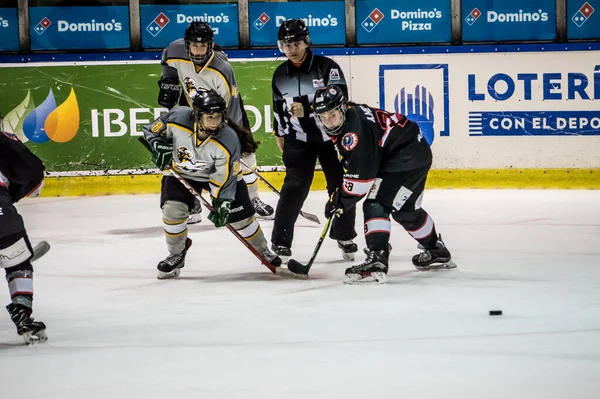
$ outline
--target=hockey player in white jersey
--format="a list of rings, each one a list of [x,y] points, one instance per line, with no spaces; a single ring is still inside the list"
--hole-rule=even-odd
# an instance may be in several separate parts
[[[202,89],[213,89],[227,102],[227,116],[229,120],[246,129],[250,130],[249,123],[237,85],[233,70],[226,56],[214,42],[214,34],[209,24],[202,22],[192,22],[186,30],[184,38],[173,41],[162,53],[162,74],[159,83],[159,104],[169,109],[173,108],[177,104],[190,107],[194,96]],[[256,168],[256,153],[242,153],[242,160],[249,168],[242,164],[242,173],[244,180],[247,184],[250,197],[258,218],[274,219],[274,211],[271,206],[261,201],[258,194],[258,184],[257,177],[253,172]],[[192,216],[188,223],[195,223],[200,221],[199,216]],[[200,209],[197,203],[196,210]]]
[[[281,259],[270,251],[266,240],[259,224],[255,218],[254,208],[249,197],[247,186],[241,175],[240,156],[241,152],[253,152],[258,147],[250,132],[234,124],[230,126],[227,122],[225,101],[213,90],[199,92],[191,101],[192,108],[178,106],[143,128],[144,136],[153,151],[153,161],[162,171],[170,166],[182,176],[200,194],[204,189],[210,193],[214,210],[208,217],[218,228],[230,224],[253,247],[275,267],[281,266]],[[186,221],[194,205],[195,197],[173,176],[167,174],[162,178],[161,201],[162,215],[167,244],[170,255],[158,264],[158,279],[177,277],[185,262],[185,256],[192,242],[188,235],[187,225]]]

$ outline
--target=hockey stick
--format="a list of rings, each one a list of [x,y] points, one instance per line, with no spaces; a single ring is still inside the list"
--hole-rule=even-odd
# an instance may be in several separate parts
[[[50,249],[51,248],[48,242],[44,241],[40,241],[40,242],[36,244],[33,248],[33,255],[31,259],[30,258],[30,262],[34,262],[36,261],[46,254]]]
[[[248,250],[260,260],[260,262],[264,265],[274,274],[282,276],[306,279],[307,277],[300,275],[296,275],[288,270],[280,267],[276,267],[272,265],[253,247],[241,236],[235,228],[228,223],[226,227]],[[168,170],[172,176],[176,178],[184,187],[210,211],[213,213],[214,209],[210,203],[203,197],[181,176],[176,171],[169,167]],[[139,137],[138,141],[140,141],[147,149],[151,151],[151,147],[143,137]]]
[[[255,175],[270,189],[279,196],[281,195],[279,191],[271,184],[258,172],[249,167],[247,163],[246,164],[243,160],[239,160],[241,164],[248,169],[252,170]],[[320,221],[316,215],[300,210],[300,215],[306,219],[315,223],[320,224]]]
[[[326,223],[311,257],[308,263],[304,265],[293,259],[288,260],[288,270],[295,274],[307,275],[320,249],[330,227],[333,217],[339,216],[337,213],[327,219]]]

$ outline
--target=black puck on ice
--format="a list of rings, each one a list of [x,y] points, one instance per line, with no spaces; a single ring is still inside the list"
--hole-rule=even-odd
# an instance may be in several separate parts
[[[490,316],[499,316],[503,314],[502,310],[490,310],[489,313]]]

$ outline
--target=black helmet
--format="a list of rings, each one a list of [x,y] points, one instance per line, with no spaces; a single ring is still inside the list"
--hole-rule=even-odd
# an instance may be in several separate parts
[[[347,101],[341,88],[336,85],[330,85],[326,87],[318,89],[315,93],[312,105],[313,111],[315,112],[317,124],[321,130],[330,135],[334,136],[340,134],[344,127],[345,115],[347,108]],[[321,114],[331,111],[338,109],[341,113],[341,123],[337,126],[330,128],[326,127],[321,120]]]
[[[279,29],[278,34],[278,44],[281,51],[283,52],[282,45],[284,43],[296,42],[304,40],[306,44],[310,45],[310,37],[308,29],[305,23],[302,19],[288,19],[282,23]]]
[[[186,29],[184,37],[186,53],[194,63],[203,65],[209,59],[212,54],[214,42],[214,34],[209,24],[205,22],[192,22]],[[190,42],[201,43],[208,43],[208,49],[205,55],[200,56],[192,54],[190,50]]]
[[[192,107],[194,111],[198,127],[209,136],[218,136],[222,130],[226,122],[226,112],[227,106],[225,101],[215,90],[202,90],[192,99]],[[214,113],[222,113],[222,122],[216,129],[208,130],[202,123],[202,114],[212,114]]]

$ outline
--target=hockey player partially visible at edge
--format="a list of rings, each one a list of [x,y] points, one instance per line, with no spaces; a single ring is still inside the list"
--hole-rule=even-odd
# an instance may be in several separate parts
[[[413,265],[421,271],[436,268],[456,268],[451,255],[437,232],[432,218],[421,206],[423,192],[432,161],[432,152],[427,142],[422,136],[418,125],[401,114],[394,114],[362,104],[349,103],[340,87],[334,84],[316,91],[312,105],[320,128],[333,139],[345,171],[342,185],[330,198],[325,209],[325,217],[346,212],[356,206],[358,202],[366,196],[363,206],[367,261],[345,270],[347,284],[381,284],[387,281],[388,264],[391,247],[389,243],[391,228],[390,216],[404,228],[419,244],[425,251],[412,258]]]
[[[229,120],[250,131],[250,126],[237,85],[234,73],[227,57],[214,42],[214,34],[209,24],[202,22],[192,22],[186,30],[184,38],[173,41],[162,53],[162,74],[159,83],[159,104],[169,109],[173,108],[176,104],[191,107],[191,101],[199,90],[215,90],[227,103],[227,116]],[[257,177],[253,172],[256,168],[256,156],[254,152],[249,153],[244,152],[241,159],[250,168],[241,165],[243,177],[247,184],[251,200],[256,212],[257,217],[264,219],[274,219],[274,209],[259,199]],[[195,223],[200,222],[200,204],[196,203],[195,209],[188,222]]]
[[[39,321],[35,321],[31,316],[33,309],[33,267],[31,261],[34,253],[25,228],[24,223],[14,204],[23,198],[37,196],[42,189],[44,177],[44,166],[41,160],[36,156],[14,135],[4,132],[1,115],[0,118],[0,268],[4,268],[11,298],[11,303],[6,307],[17,329],[17,333],[23,337],[25,343],[29,344],[47,340],[45,324]]]
[[[279,267],[282,259],[269,251],[265,237],[254,215],[255,211],[248,194],[248,190],[240,172],[240,152],[254,152],[258,145],[252,138],[251,133],[235,124],[227,122],[225,101],[214,91],[200,91],[192,100],[192,108],[184,107],[177,107],[143,128],[145,138],[153,150],[153,161],[162,171],[170,166],[189,182],[193,188],[201,194],[203,189],[210,193],[214,210],[208,217],[218,228],[229,224],[267,260],[274,266]],[[192,243],[188,235],[186,220],[194,206],[195,197],[174,177],[166,173],[162,180],[160,201],[167,245],[170,255],[158,264],[158,279],[177,277],[184,266],[186,254]]]

